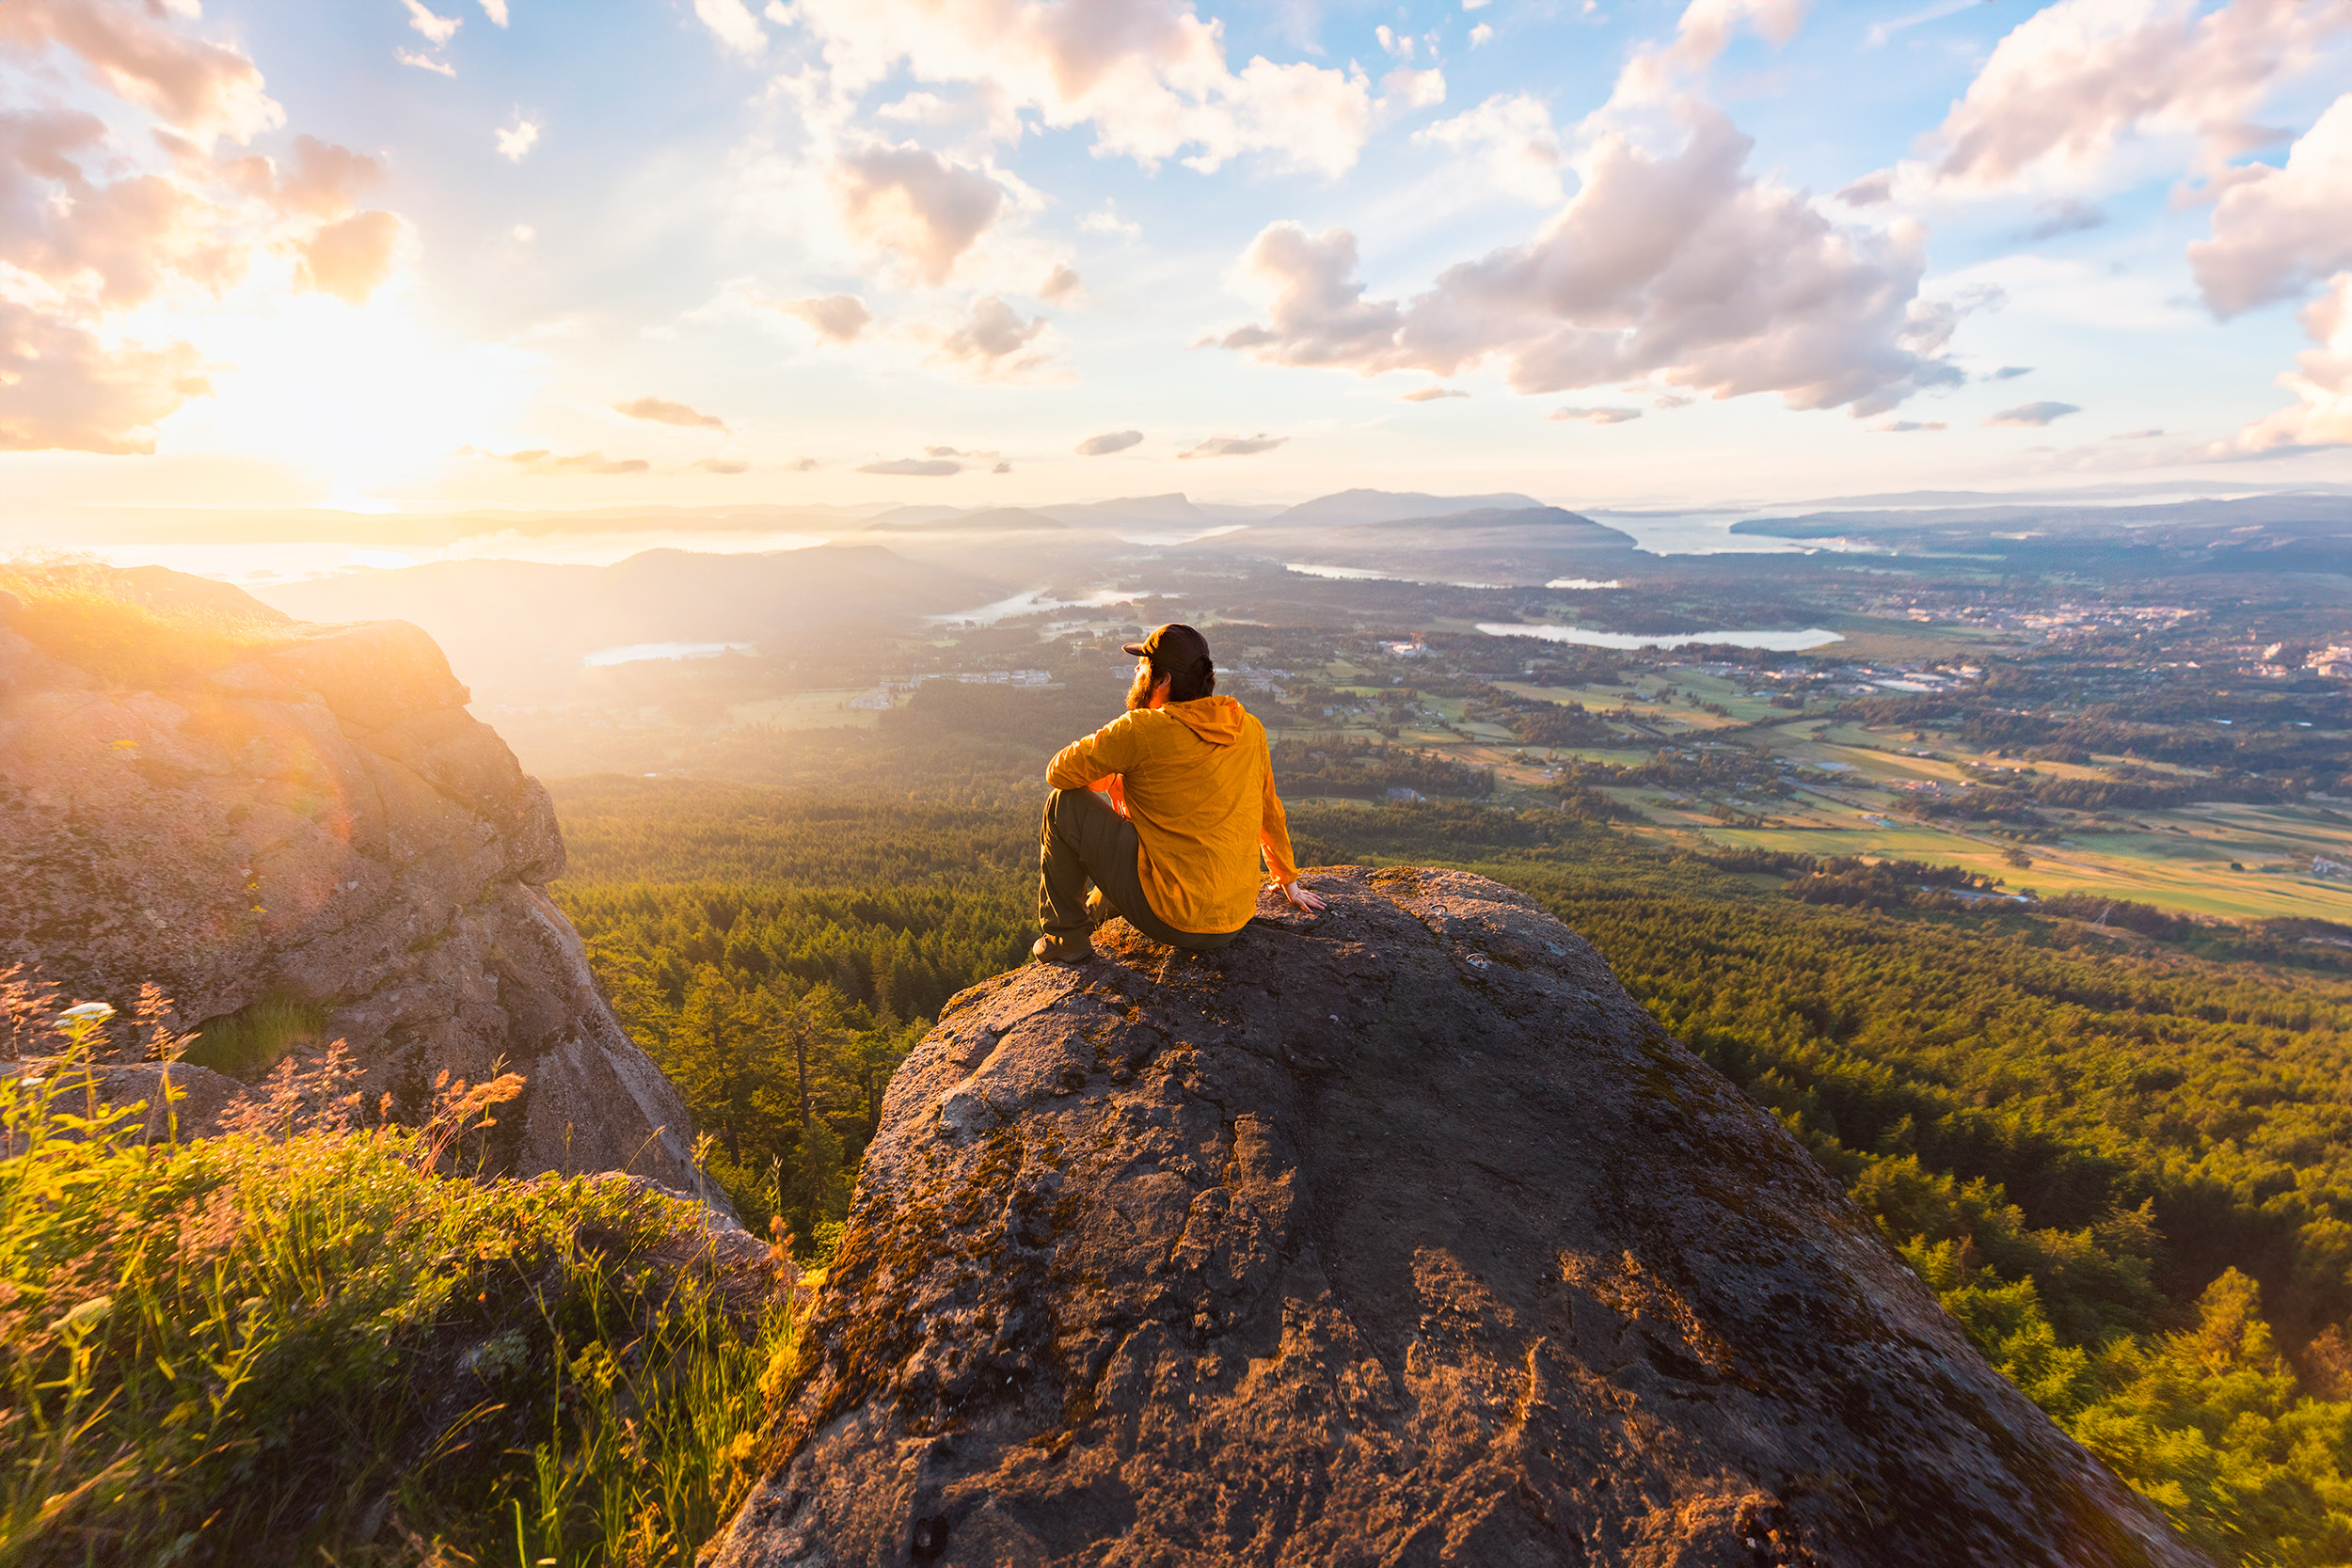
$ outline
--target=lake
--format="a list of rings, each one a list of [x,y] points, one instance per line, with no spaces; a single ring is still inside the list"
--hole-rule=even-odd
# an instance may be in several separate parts
[[[586,667],[605,667],[631,662],[659,659],[682,659],[718,657],[731,652],[747,654],[754,651],[754,644],[740,642],[657,642],[610,647],[588,653],[581,661]]]

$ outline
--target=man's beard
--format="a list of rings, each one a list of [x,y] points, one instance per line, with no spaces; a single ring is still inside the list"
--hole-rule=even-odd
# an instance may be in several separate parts
[[[1132,712],[1144,710],[1148,707],[1155,683],[1152,673],[1147,665],[1137,670],[1125,696],[1125,710]]]

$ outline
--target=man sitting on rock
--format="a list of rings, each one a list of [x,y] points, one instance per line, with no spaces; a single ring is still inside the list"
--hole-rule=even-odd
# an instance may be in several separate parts
[[[1196,952],[1221,947],[1240,932],[1257,907],[1260,853],[1290,905],[1312,912],[1325,907],[1319,896],[1298,886],[1284,813],[1274,785],[1265,730],[1235,699],[1214,695],[1215,668],[1203,635],[1188,626],[1168,623],[1123,650],[1138,658],[1123,716],[1059,752],[1048,768],[1049,795],[1041,830],[1040,920],[1044,933],[1031,950],[1040,961],[1075,965],[1094,957],[1089,932],[1101,917],[1119,913],[1148,939]],[[1086,898],[1089,879],[1099,891]]]

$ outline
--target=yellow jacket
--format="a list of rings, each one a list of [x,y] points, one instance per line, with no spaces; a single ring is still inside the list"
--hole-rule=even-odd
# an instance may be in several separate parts
[[[1256,909],[1261,847],[1277,882],[1286,885],[1297,877],[1284,812],[1274,787],[1265,729],[1231,696],[1213,696],[1128,713],[1061,751],[1048,767],[1048,785],[1062,789],[1088,787],[1116,775],[1128,815],[1138,832],[1138,877],[1154,913],[1177,930],[1208,935],[1240,929]]]

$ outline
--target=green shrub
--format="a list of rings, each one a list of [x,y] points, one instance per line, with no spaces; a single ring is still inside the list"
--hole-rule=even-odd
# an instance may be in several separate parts
[[[595,1179],[469,1181],[434,1173],[452,1133],[502,1091],[486,1085],[426,1130],[350,1126],[348,1100],[308,1095],[289,1067],[241,1129],[206,1141],[140,1144],[132,1114],[100,1108],[69,1064],[0,1087],[0,1565],[430,1561],[685,1566],[750,1482],[755,1435],[792,1356],[793,1326],[782,1304],[729,1307],[691,1206]]]
[[[267,995],[231,1013],[206,1022],[181,1059],[231,1076],[249,1079],[260,1076],[299,1045],[316,1042],[326,1020],[326,1008],[282,990]]]

